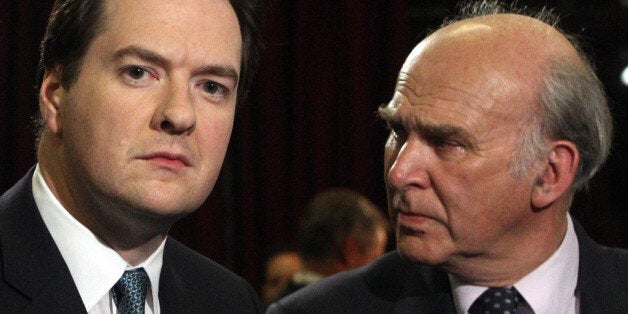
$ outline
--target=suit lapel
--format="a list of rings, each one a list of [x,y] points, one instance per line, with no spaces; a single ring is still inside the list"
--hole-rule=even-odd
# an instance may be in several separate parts
[[[57,247],[47,229],[37,209],[32,194],[31,183],[33,168],[28,175],[23,178],[10,190],[3,197],[3,201],[1,205],[0,220],[2,255],[6,282],[31,299],[29,311],[40,312],[46,312],[53,309],[65,312],[85,312],[85,308],[69,271]]]
[[[449,281],[448,277],[446,273],[430,266],[414,264],[405,260],[401,260],[394,268],[394,274],[388,274],[396,277],[397,284],[402,283],[401,294],[395,304],[393,313],[422,313],[455,314],[455,309]],[[404,268],[406,271],[399,271]],[[403,259],[398,255],[398,259]]]
[[[171,239],[167,238],[164,250],[164,254],[159,286],[159,298],[161,310],[164,313],[172,313],[179,312],[186,308],[190,304],[194,304],[194,300],[190,300],[190,295],[186,292],[187,290],[185,280],[177,270],[177,266],[172,263],[180,260],[173,251],[171,246],[172,244]]]
[[[595,256],[592,251],[593,249],[580,225],[574,221],[574,227],[577,235],[579,246],[579,265],[577,289],[580,300],[580,309],[587,313],[595,306],[594,303],[597,298],[596,295],[596,290],[592,290],[590,289],[598,284],[596,278],[591,276],[592,272],[590,267],[596,267]]]
[[[612,312],[610,306],[618,306],[609,300],[609,296],[605,295],[610,283],[617,282],[618,278],[615,278],[615,273],[609,269],[608,261],[604,260],[605,256],[603,249],[589,238],[580,224],[574,220],[574,226],[577,236],[579,244],[579,268],[577,290],[579,294],[580,308],[580,313],[606,313],[605,311]]]
[[[421,269],[422,276],[414,276],[414,278],[421,278],[425,282],[413,281],[404,288],[410,297],[400,300],[395,309],[395,313],[422,313],[455,314],[455,308],[451,291],[449,280],[446,273],[432,267]]]
[[[411,296],[414,291],[414,297],[405,300],[399,305],[410,304],[414,310],[412,313],[453,314],[455,314],[455,310],[453,298],[451,291],[451,286],[446,272],[440,270],[435,267],[423,267],[419,270],[422,276],[412,276],[415,278],[421,278],[421,281],[411,281],[411,283],[404,288]],[[409,312],[399,311],[399,313],[410,313]]]

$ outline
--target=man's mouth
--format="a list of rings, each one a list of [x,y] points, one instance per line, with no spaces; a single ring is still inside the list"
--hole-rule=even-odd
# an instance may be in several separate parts
[[[144,160],[149,161],[161,167],[172,168],[180,168],[192,166],[189,160],[185,155],[167,152],[156,152],[140,157],[140,159]]]

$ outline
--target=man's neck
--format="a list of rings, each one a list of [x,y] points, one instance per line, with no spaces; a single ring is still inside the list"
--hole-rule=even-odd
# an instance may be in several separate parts
[[[506,241],[492,252],[470,256],[459,256],[450,263],[440,266],[444,270],[453,275],[463,283],[480,286],[502,287],[512,285],[542,264],[558,249],[564,238],[567,227],[567,214],[562,210],[556,210],[556,214],[550,212],[546,213],[545,222],[530,223],[529,228],[521,239],[514,244]]]

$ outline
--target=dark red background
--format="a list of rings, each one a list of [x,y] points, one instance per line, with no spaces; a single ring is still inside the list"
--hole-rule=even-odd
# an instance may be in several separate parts
[[[258,288],[265,254],[273,248],[294,241],[297,223],[306,201],[316,192],[331,186],[346,186],[360,191],[385,208],[382,162],[386,131],[375,115],[378,105],[388,101],[393,89],[398,69],[414,44],[424,36],[428,28],[436,29],[443,17],[453,14],[454,1],[361,0],[323,1],[275,0],[268,6],[264,33],[266,48],[249,102],[239,108],[229,153],[218,185],[203,207],[177,224],[170,233],[176,238],[241,275]],[[616,1],[566,1],[546,1],[564,17],[562,27],[581,36],[589,45],[588,50],[593,54],[612,103],[616,123],[615,144],[611,159],[592,183],[590,194],[576,196],[573,213],[596,240],[607,245],[628,247],[627,212],[622,196],[626,191],[628,169],[625,162],[627,141],[625,128],[627,88],[619,83],[619,73],[628,63],[627,10]],[[52,1],[32,0],[0,0],[0,192],[5,191],[35,163],[31,119],[36,114],[37,103],[33,86],[38,56],[37,48]],[[534,7],[545,1],[518,1]]]

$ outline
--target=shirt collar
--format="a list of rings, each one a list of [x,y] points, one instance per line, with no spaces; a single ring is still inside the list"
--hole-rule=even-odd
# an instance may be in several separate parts
[[[159,306],[158,291],[161,269],[163,262],[163,254],[166,240],[164,239],[158,248],[147,260],[137,266],[131,267],[128,263],[124,270],[134,269],[143,267],[145,270],[150,280],[150,284],[149,294],[146,299],[148,305],[151,306],[153,313],[159,313]]]
[[[88,311],[94,307],[110,290],[122,275],[125,270],[140,267],[144,267],[150,279],[151,285],[151,295],[153,300],[158,301],[158,286],[163,258],[163,252],[165,244],[165,239],[156,251],[145,261],[133,268],[114,250],[73,217],[61,204],[52,193],[42,176],[39,166],[37,164],[32,181],[32,188],[35,202],[44,222],[68,267],[77,288],[85,306]]]
[[[577,238],[571,218],[568,214],[568,222],[566,234],[561,244],[551,257],[530,273],[513,285],[525,299],[535,313],[560,313],[569,308],[574,308],[576,300],[575,298],[579,260],[579,251]],[[485,291],[487,287],[467,285],[458,280],[455,276],[449,274],[449,277],[457,313],[466,313],[474,301]]]
[[[536,313],[561,313],[566,309],[573,308],[575,304],[579,262],[579,249],[578,242],[573,225],[572,219],[568,215],[568,223],[566,235],[562,243],[556,252],[545,262],[531,273],[526,276],[514,285],[534,311]]]

